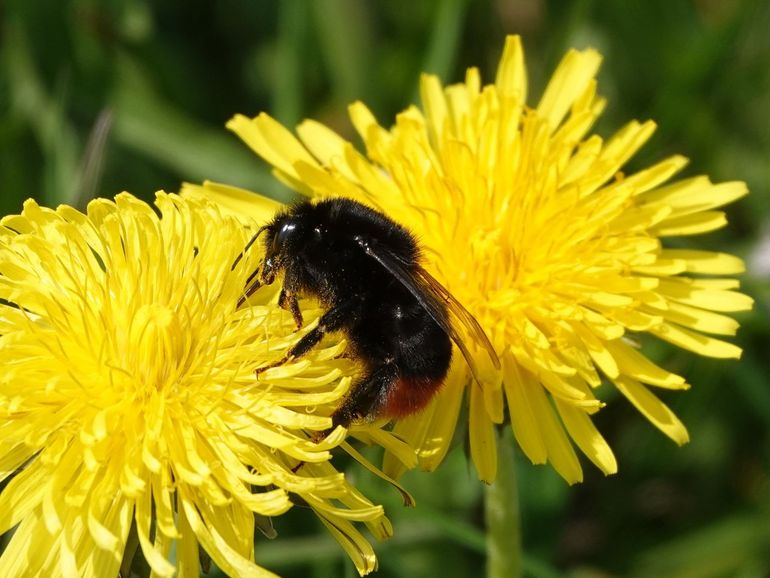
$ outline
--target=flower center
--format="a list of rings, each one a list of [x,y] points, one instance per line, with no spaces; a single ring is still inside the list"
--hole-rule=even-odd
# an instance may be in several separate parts
[[[183,368],[184,352],[189,349],[189,343],[185,343],[178,312],[165,305],[155,303],[141,305],[134,316],[130,328],[128,341],[131,345],[131,350],[126,353],[126,368],[135,375],[137,381],[136,386],[139,391],[143,390],[145,394],[150,394],[154,389],[159,391],[169,387],[175,382]]]

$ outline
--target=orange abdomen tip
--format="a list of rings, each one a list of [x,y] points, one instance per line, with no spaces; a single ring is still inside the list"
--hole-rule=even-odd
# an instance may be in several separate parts
[[[423,409],[440,389],[443,383],[443,379],[436,379],[420,377],[414,378],[407,377],[397,379],[391,387],[381,412],[383,416],[396,419],[405,417],[416,413]]]

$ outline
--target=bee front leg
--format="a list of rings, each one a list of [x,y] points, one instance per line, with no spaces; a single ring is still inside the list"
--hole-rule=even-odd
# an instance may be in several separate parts
[[[278,303],[279,307],[292,313],[293,318],[298,330],[303,326],[303,317],[299,307],[297,296],[299,292],[300,286],[299,279],[295,264],[289,263],[286,268],[283,286],[279,296]]]
[[[256,369],[255,373],[258,375],[268,369],[282,365],[300,357],[308,352],[323,338],[326,333],[341,329],[349,320],[354,319],[358,314],[358,309],[361,303],[356,299],[350,299],[326,312],[320,319],[318,325],[302,337],[280,360]]]
[[[296,294],[289,290],[288,291],[285,285],[279,296],[278,304],[281,308],[291,312],[292,315],[298,330],[302,328],[303,324],[303,317],[298,304],[298,300]]]

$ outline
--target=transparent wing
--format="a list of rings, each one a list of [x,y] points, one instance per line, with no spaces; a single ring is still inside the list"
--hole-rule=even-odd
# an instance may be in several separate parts
[[[450,337],[460,350],[469,366],[475,380],[479,382],[479,373],[469,349],[456,329],[453,320],[465,327],[470,335],[486,350],[495,368],[500,369],[500,361],[484,330],[470,312],[442,285],[421,266],[408,265],[386,247],[369,240],[359,239],[359,243],[367,254],[375,259],[397,279],[417,300],[433,319]]]
[[[491,342],[482,327],[471,313],[437,280],[424,269],[418,265],[417,274],[427,288],[428,286],[433,294],[444,301],[451,316],[466,328],[468,332],[476,342],[480,344],[486,351],[496,370],[501,368],[501,363]],[[461,342],[460,337],[454,331],[449,333],[461,348]]]

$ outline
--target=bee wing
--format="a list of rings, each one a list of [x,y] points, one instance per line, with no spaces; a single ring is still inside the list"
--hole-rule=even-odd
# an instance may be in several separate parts
[[[478,370],[469,349],[444,311],[443,303],[451,317],[465,327],[468,331],[486,350],[495,368],[500,369],[500,361],[484,330],[470,312],[437,280],[419,265],[411,272],[404,262],[385,247],[369,241],[359,240],[359,243],[367,254],[375,259],[397,279],[417,300],[433,319],[450,337],[458,347],[467,362],[475,380],[479,382]]]
[[[444,301],[451,316],[464,326],[472,337],[485,349],[496,370],[501,368],[501,363],[491,342],[482,327],[471,313],[437,280],[426,270],[418,265],[417,273],[424,286],[429,288],[434,295]],[[459,335],[453,329],[449,334],[462,350],[463,346]],[[468,359],[469,355],[464,352],[464,356]]]

